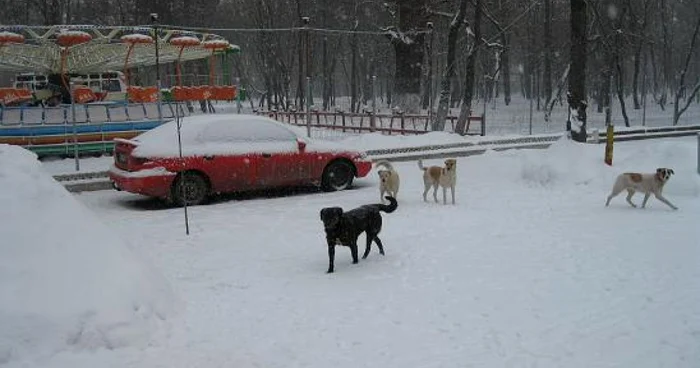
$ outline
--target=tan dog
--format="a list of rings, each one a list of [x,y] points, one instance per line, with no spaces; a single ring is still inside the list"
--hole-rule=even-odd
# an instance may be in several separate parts
[[[379,167],[381,166],[385,168],[385,170],[378,170],[378,174],[380,179],[380,201],[384,202],[384,194],[387,193],[396,199],[399,189],[400,183],[400,179],[398,174],[393,167],[388,161],[384,160],[376,161],[376,166]]]
[[[438,203],[437,194],[437,190],[439,186],[443,188],[443,203],[447,205],[446,196],[447,187],[451,189],[452,204],[455,204],[456,167],[457,162],[456,159],[446,159],[444,167],[436,166],[424,167],[421,160],[419,158],[418,163],[419,168],[424,171],[423,177],[424,183],[424,189],[423,198],[427,203],[427,194],[430,188],[433,187],[433,196],[436,203]]]
[[[664,168],[658,168],[654,174],[630,173],[624,173],[619,175],[615,182],[611,194],[607,197],[606,206],[608,206],[612,198],[616,196],[624,190],[627,190],[628,194],[626,200],[633,208],[637,207],[631,200],[632,196],[638,191],[645,194],[641,207],[644,208],[651,194],[674,210],[679,209],[662,196],[662,191],[664,186],[674,172],[672,169]]]

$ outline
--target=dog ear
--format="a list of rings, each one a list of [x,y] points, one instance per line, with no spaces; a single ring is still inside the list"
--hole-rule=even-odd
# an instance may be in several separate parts
[[[669,173],[673,175],[675,174],[674,170],[672,169],[668,169]]]

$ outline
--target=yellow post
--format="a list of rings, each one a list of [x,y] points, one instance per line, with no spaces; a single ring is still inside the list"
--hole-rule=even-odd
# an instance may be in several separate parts
[[[606,129],[606,134],[605,157],[605,164],[612,166],[613,156],[614,131],[614,128],[612,124],[609,124]]]

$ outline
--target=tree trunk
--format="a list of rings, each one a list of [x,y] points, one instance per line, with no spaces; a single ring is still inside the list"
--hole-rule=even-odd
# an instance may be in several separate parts
[[[467,61],[464,91],[459,117],[455,129],[457,133],[464,135],[467,133],[467,124],[469,117],[471,114],[471,106],[473,97],[475,80],[475,63],[479,49],[482,43],[481,30],[481,23],[482,11],[481,6],[482,0],[476,0],[475,8],[474,27],[474,42],[468,56]]]
[[[567,123],[567,130],[570,134],[572,139],[578,142],[586,142],[587,138],[586,125],[587,118],[586,113],[587,104],[586,99],[586,69],[587,47],[587,4],[586,0],[570,0],[571,13],[571,47],[570,51],[571,69],[569,77],[569,90],[567,98],[569,106],[569,117]]]
[[[674,126],[678,124],[680,117],[687,109],[692,102],[692,101],[700,90],[700,79],[693,88],[690,94],[686,96],[686,104],[681,109],[680,104],[681,96],[687,92],[686,89],[685,81],[692,57],[694,53],[700,28],[700,15],[698,15],[690,45],[689,45],[685,61],[684,68],[680,73],[679,81],[675,96],[673,123]]]
[[[450,24],[447,46],[447,58],[446,67],[441,82],[441,89],[437,113],[436,117],[432,123],[431,130],[436,131],[443,131],[445,126],[445,122],[449,108],[451,93],[451,83],[454,76],[456,52],[455,51],[459,31],[464,21],[466,14],[466,8],[467,0],[461,0],[458,11]]]
[[[322,102],[323,110],[327,112],[330,102],[330,68],[329,64],[330,64],[328,52],[328,39],[327,35],[323,35],[321,49],[322,47],[322,61],[321,65],[322,77]],[[319,5],[321,8],[321,19],[323,27],[327,29],[327,20],[328,16],[327,11],[327,1],[323,0]]]
[[[641,64],[645,39],[645,34],[648,21],[649,9],[652,0],[644,0],[641,22],[635,12],[635,8],[631,2],[631,0],[626,0],[626,6],[629,11],[631,18],[631,33],[638,35],[636,45],[634,57],[633,82],[633,97],[634,109],[637,110],[641,108],[639,88],[639,84]]]
[[[635,111],[641,108],[639,89],[639,78],[641,62],[642,50],[642,45],[644,44],[640,40],[635,53],[634,58],[633,81],[633,102]]]
[[[501,55],[502,68],[503,72],[503,84],[504,102],[507,107],[511,101],[511,81],[510,74],[509,51],[509,40],[507,34],[503,33],[501,36],[501,41],[504,47],[503,52]]]
[[[351,80],[350,84],[351,90],[351,112],[357,112],[359,103],[358,102],[357,89],[358,91],[357,84],[358,77],[357,72],[357,47],[358,49],[357,40],[357,36],[354,32],[351,37],[351,69],[350,76]]]
[[[545,102],[546,106],[552,98],[552,27],[551,23],[552,19],[552,0],[544,0],[544,17],[545,15],[544,24],[544,68],[543,83]]]
[[[669,29],[668,22],[666,15],[666,0],[661,0],[661,10],[660,8],[661,17],[663,45],[662,57],[663,81],[661,95],[659,101],[663,110],[666,101],[666,97],[670,87],[671,87],[672,76],[673,74],[671,62],[672,51],[671,47],[672,47],[671,33]]]
[[[398,0],[398,29],[391,37],[395,53],[395,84],[394,99],[395,103],[402,111],[410,113],[417,113],[420,106],[420,92],[422,65],[424,58],[424,50],[425,34],[416,32],[416,27],[424,27],[427,14],[422,0]]]
[[[619,59],[619,55],[617,55],[615,59],[616,60],[617,82],[616,84],[617,86],[616,90],[621,110],[626,127],[630,127],[629,118],[626,111],[626,106],[624,98],[623,83],[623,71],[621,63]]]
[[[422,109],[430,109],[430,103],[433,97],[432,85],[433,71],[433,52],[432,48],[433,44],[433,33],[432,28],[426,43],[425,62],[426,68],[424,68],[424,83],[422,105]]]

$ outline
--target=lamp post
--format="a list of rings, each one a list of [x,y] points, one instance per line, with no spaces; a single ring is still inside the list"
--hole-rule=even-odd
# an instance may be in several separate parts
[[[159,122],[162,123],[163,118],[162,115],[162,110],[161,87],[160,71],[159,62],[159,31],[158,27],[159,23],[159,18],[157,13],[151,13],[150,16],[153,26],[154,30],[155,46],[156,70],[157,101],[158,117]]]
[[[75,170],[76,172],[80,171],[79,154],[78,144],[76,120],[75,99],[74,88],[75,86],[73,81],[69,81],[69,90],[71,105],[72,125],[73,147],[73,152],[75,164]]]

